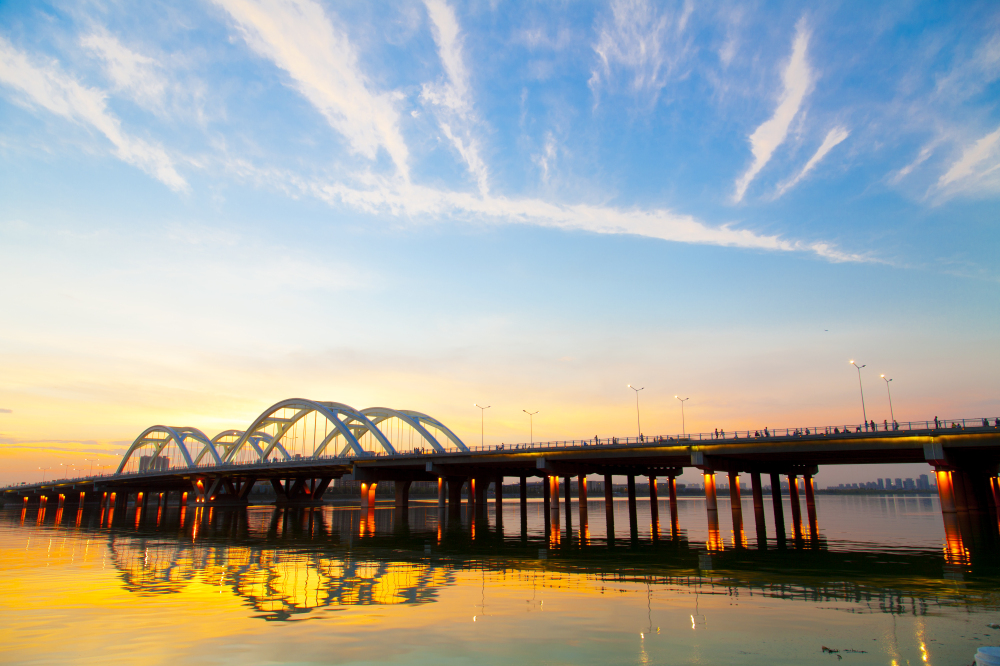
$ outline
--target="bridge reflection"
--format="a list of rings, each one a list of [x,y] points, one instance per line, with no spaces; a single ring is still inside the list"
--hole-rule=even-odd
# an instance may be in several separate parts
[[[561,530],[557,522],[544,530],[512,535],[498,531],[495,521],[465,513],[460,520],[439,522],[437,508],[412,508],[404,521],[393,509],[379,509],[366,516],[357,510],[328,508],[282,509],[205,508],[157,511],[122,523],[93,508],[48,515],[41,509],[33,521],[22,512],[24,529],[73,529],[106,539],[113,564],[119,570],[123,587],[138,595],[175,595],[194,585],[209,586],[236,597],[263,619],[283,621],[305,617],[318,609],[357,605],[434,603],[441,592],[472,571],[486,582],[535,589],[558,587],[600,594],[620,583],[647,583],[667,587],[675,594],[758,595],[818,602],[866,603],[871,612],[925,614],[942,605],[973,604],[997,605],[992,588],[999,570],[994,548],[978,559],[961,538],[960,524],[948,536],[943,552],[908,550],[867,551],[832,549],[822,538],[793,539],[784,550],[747,548],[746,537],[733,532],[728,535],[736,547],[718,547],[722,536],[710,533],[707,542],[690,542],[683,531],[609,547],[603,539],[587,538],[586,525]]]

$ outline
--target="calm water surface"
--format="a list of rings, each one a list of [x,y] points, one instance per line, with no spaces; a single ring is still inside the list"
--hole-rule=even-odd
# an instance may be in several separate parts
[[[791,524],[784,547],[779,549],[769,516],[767,549],[757,548],[751,503],[743,503],[747,534],[733,533],[728,504],[720,500],[720,534],[709,533],[703,500],[681,498],[679,529],[672,533],[667,502],[660,502],[661,526],[653,528],[647,501],[640,501],[638,540],[630,539],[626,502],[615,502],[617,531],[609,547],[603,501],[588,504],[589,522],[582,527],[576,502],[547,527],[541,503],[531,502],[525,526],[516,501],[505,500],[501,530],[491,503],[487,517],[439,522],[436,506],[413,504],[405,520],[390,508],[375,510],[373,522],[352,506],[305,510],[152,510],[140,517],[132,508],[112,522],[98,509],[51,511],[4,509],[0,518],[0,659],[3,663],[252,664],[305,663],[548,664],[969,664],[979,645],[1000,645],[1000,631],[986,626],[1000,621],[1000,570],[996,546],[988,540],[948,541],[936,498],[819,496],[819,533],[795,539]]]

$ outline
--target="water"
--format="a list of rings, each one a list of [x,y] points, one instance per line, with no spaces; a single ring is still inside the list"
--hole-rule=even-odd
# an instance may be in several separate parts
[[[152,510],[137,520],[133,508],[109,526],[100,509],[49,511],[5,509],[0,517],[0,663],[358,664],[390,661],[399,663],[688,664],[969,664],[979,645],[1000,645],[1000,632],[986,625],[1000,621],[1000,565],[995,548],[967,540],[958,547],[946,534],[936,498],[819,496],[819,532],[797,539],[790,524],[785,549],[778,549],[770,516],[768,550],[757,549],[751,503],[742,504],[748,534],[733,533],[728,503],[720,501],[720,534],[708,532],[704,500],[680,499],[678,534],[671,534],[668,503],[660,501],[658,538],[653,538],[648,501],[639,500],[639,539],[630,540],[626,502],[616,501],[614,546],[607,545],[603,501],[588,503],[589,524],[582,530],[576,502],[546,529],[542,504],[531,501],[524,533],[517,501],[505,500],[501,536],[491,502],[488,517],[439,525],[436,505],[412,505],[405,522],[390,508],[375,510],[373,524],[353,507],[288,510]]]

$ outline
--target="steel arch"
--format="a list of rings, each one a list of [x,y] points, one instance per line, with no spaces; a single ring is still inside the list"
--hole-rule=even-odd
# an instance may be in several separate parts
[[[167,445],[172,441],[176,443],[184,459],[186,466],[190,468],[197,467],[206,454],[210,454],[214,463],[219,465],[222,461],[213,442],[199,429],[191,427],[177,427],[158,425],[149,428],[139,435],[126,452],[115,474],[121,474],[134,452],[145,446],[152,444],[157,447],[151,458],[156,459]],[[187,439],[200,443],[201,447],[193,458],[186,444]],[[155,434],[164,435],[161,437],[151,437]]]
[[[468,452],[466,445],[446,427],[438,421],[427,415],[411,410],[398,410],[382,407],[374,407],[361,410],[363,414],[372,418],[373,423],[377,426],[381,422],[390,418],[397,418],[409,425],[416,431],[439,453],[444,453],[445,449],[435,437],[424,427],[425,423],[439,430],[463,451]]]

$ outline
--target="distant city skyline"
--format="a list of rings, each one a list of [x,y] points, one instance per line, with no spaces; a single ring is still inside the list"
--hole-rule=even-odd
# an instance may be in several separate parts
[[[213,434],[248,423],[268,405],[293,396],[368,406],[397,405],[440,418],[467,441],[490,444],[582,438],[680,433],[837,426],[917,420],[1000,417],[1000,226],[1000,8],[992,2],[743,7],[639,0],[560,4],[412,2],[383,4],[252,0],[114,5],[57,1],[0,4],[0,288],[5,314],[0,340],[0,483],[41,478],[41,468],[114,460],[148,425],[189,425]],[[915,466],[889,469],[822,467],[817,486],[920,475]]]

